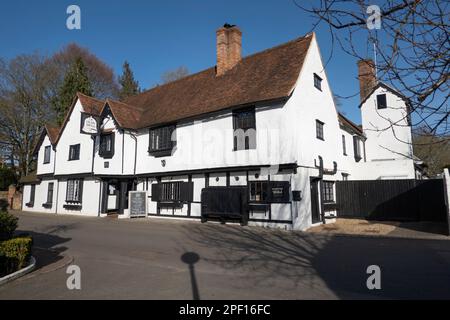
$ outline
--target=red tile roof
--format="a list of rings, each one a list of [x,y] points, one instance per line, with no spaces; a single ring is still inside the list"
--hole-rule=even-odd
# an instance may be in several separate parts
[[[179,120],[226,109],[237,106],[285,98],[290,96],[298,78],[313,35],[311,34],[244,58],[232,69],[221,76],[216,76],[215,68],[211,68],[170,83],[154,88],[137,95],[128,98],[124,102],[129,105],[142,109],[142,113],[138,117],[138,122],[126,121],[131,128],[140,128],[178,121]],[[115,115],[125,114],[130,111],[125,107],[112,108]]]

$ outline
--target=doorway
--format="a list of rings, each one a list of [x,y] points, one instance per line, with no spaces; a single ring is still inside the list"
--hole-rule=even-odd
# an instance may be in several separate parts
[[[123,214],[125,209],[128,209],[128,199],[129,191],[133,191],[135,189],[135,185],[133,180],[109,179],[102,181],[102,197],[101,212],[110,215],[119,214]]]

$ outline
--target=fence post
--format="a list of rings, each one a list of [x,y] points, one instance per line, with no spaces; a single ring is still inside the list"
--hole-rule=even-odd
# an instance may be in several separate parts
[[[448,168],[444,168],[444,172],[443,177],[445,202],[447,211],[447,220],[448,234],[450,237],[450,166],[446,167]]]

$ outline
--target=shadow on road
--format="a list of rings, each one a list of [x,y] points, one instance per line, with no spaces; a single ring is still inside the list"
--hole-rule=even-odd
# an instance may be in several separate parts
[[[205,224],[185,226],[185,233],[188,238],[202,246],[210,248],[207,255],[202,254],[202,260],[236,272],[245,272],[255,285],[265,285],[283,286],[288,290],[308,290],[319,293],[330,290],[339,298],[450,298],[450,242],[446,241],[380,238],[370,237],[321,235],[299,232],[291,232],[225,225]],[[378,265],[381,269],[382,290],[369,290],[365,284],[369,276],[366,269],[371,265]]]
[[[15,232],[18,235],[25,235],[33,237],[33,243],[32,254],[36,259],[36,270],[42,269],[55,263],[65,258],[63,253],[67,250],[67,247],[61,245],[71,240],[71,238],[65,238],[51,233],[43,233],[31,231],[23,230],[19,230]]]
[[[194,252],[186,252],[181,256],[181,260],[188,265],[190,273],[191,284],[193,296],[193,300],[200,300],[200,297],[197,282],[195,273],[194,264],[198,262],[200,258],[198,254]]]

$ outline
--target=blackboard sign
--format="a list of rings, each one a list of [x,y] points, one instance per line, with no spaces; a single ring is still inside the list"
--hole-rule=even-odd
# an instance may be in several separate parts
[[[130,191],[129,194],[129,207],[130,217],[146,217],[147,215],[147,199],[148,199],[146,191]]]

